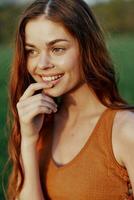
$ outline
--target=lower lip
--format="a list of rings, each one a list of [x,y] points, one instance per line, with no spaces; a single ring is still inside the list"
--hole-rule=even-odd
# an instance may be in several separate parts
[[[46,83],[53,83],[51,84],[55,85],[60,82],[60,81],[64,75],[61,76],[61,77],[56,80],[48,81],[46,81],[42,80]]]

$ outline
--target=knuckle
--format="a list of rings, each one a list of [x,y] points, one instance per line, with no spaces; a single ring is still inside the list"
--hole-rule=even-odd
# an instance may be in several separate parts
[[[17,108],[20,108],[20,103],[19,101],[16,105]]]
[[[48,112],[50,109],[48,107],[44,106],[44,107],[39,105],[36,109],[36,112],[43,113]]]
[[[22,97],[20,97],[19,102],[22,100]]]
[[[40,100],[42,100],[43,96],[42,94],[38,94],[39,101]]]
[[[42,98],[46,100],[49,100],[49,97],[47,95],[43,94],[42,93]]]
[[[42,108],[42,106],[40,104],[35,108],[35,112],[37,112],[41,110]]]
[[[27,117],[22,117],[21,120],[22,123],[28,125],[30,121],[31,120]]]
[[[43,99],[41,98],[39,98],[38,102],[38,106],[41,106],[43,103]]]
[[[52,110],[50,108],[46,107],[44,109],[46,113],[48,113]]]
[[[50,103],[46,101],[45,102],[45,108],[46,106],[49,110],[49,107],[51,107],[51,103]]]
[[[34,84],[32,83],[29,87],[30,90],[34,90]]]
[[[39,101],[41,106],[43,104],[43,100],[41,99]]]
[[[48,107],[47,111],[48,113],[52,113],[52,109],[49,109]]]
[[[44,94],[43,93],[43,98],[51,103],[55,103],[53,99],[48,96]]]

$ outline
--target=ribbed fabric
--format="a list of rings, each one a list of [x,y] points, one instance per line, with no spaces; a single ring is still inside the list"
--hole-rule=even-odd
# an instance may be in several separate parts
[[[49,199],[54,200],[131,200],[134,198],[128,194],[128,188],[130,184],[128,174],[126,169],[120,165],[119,165],[114,156],[112,148],[112,130],[113,122],[115,115],[117,111],[109,109],[107,109],[102,115],[96,125],[90,137],[83,148],[73,160],[67,164],[63,166],[58,167],[52,158],[52,134],[50,133],[46,134],[44,141],[40,141],[37,147],[39,155],[40,175],[42,189],[47,200]]]

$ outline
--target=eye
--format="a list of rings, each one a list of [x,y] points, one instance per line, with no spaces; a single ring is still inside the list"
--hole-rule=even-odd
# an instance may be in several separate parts
[[[66,49],[64,48],[53,48],[52,51],[54,54],[59,55],[63,54],[64,53]]]
[[[31,49],[26,49],[26,55],[32,57],[33,57],[37,56],[39,52],[37,50]]]

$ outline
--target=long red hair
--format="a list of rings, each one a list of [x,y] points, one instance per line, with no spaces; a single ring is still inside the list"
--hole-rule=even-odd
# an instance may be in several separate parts
[[[33,82],[33,80],[29,74],[26,65],[27,61],[24,47],[25,39],[25,27],[28,22],[37,18],[42,15],[43,15],[48,19],[62,24],[78,41],[80,47],[82,63],[82,70],[84,78],[87,83],[93,90],[101,103],[108,107],[115,109],[126,109],[131,108],[120,96],[117,87],[115,73],[113,64],[107,51],[102,32],[91,10],[86,3],[82,0],[37,0],[29,6],[22,14],[18,27],[16,35],[15,48],[14,55],[14,59],[11,71],[10,82],[9,94],[10,98],[10,105],[12,116],[12,127],[8,145],[9,149],[9,158],[12,165],[12,171],[9,177],[7,195],[7,199],[14,200],[18,196],[22,188],[24,181],[24,174],[20,162],[20,151],[21,137],[19,119],[16,107],[16,105],[23,93],[25,91],[29,84]],[[20,177],[20,182],[18,183],[18,177]]]

